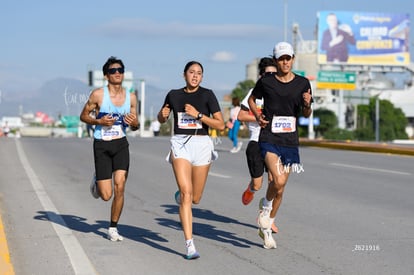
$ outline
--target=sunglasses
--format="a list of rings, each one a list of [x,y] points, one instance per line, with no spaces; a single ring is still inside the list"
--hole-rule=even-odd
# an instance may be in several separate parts
[[[110,75],[117,73],[115,72],[120,72],[118,73],[123,74],[124,72],[124,68],[120,67],[118,68],[111,68],[107,70],[108,74],[112,74]]]
[[[279,61],[285,61],[283,60],[289,61],[293,58],[292,57],[288,55],[284,55],[280,57],[276,60]]]

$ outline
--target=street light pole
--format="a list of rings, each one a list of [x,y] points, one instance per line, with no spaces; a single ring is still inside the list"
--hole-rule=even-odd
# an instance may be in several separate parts
[[[288,7],[287,0],[284,0],[284,41],[287,41],[287,11]]]
[[[367,88],[371,90],[371,97],[373,92],[377,91],[378,93],[372,97],[375,97],[375,141],[379,143],[380,137],[380,129],[379,131],[380,123],[379,125],[380,117],[380,100],[379,98],[382,93],[386,90],[391,88],[395,85],[394,84],[391,80],[387,79],[377,79],[373,78],[375,79],[369,79],[365,86],[365,88]]]
[[[375,98],[375,141],[378,142],[379,142],[379,124],[380,117],[379,108],[379,96],[378,94]]]
[[[144,136],[145,120],[145,80],[142,79],[141,82],[141,96],[140,121],[140,136],[142,137]]]

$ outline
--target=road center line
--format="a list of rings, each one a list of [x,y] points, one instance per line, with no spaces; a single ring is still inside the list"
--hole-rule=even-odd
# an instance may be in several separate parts
[[[54,214],[48,214],[48,217],[63,246],[64,247],[73,267],[75,274],[98,274],[78,241],[63,219],[46,192],[43,185],[31,167],[22,147],[20,141],[16,138],[16,145],[19,158],[37,196],[44,209],[47,213],[56,213]]]
[[[411,173],[404,172],[392,170],[382,169],[374,168],[359,166],[350,165],[346,164],[336,163],[331,163],[331,165],[336,166],[350,168],[362,170],[366,170],[379,172],[386,173],[396,174],[403,175],[411,175]]]
[[[231,178],[231,177],[226,175],[220,174],[219,173],[209,172],[209,175],[216,177],[225,178]]]

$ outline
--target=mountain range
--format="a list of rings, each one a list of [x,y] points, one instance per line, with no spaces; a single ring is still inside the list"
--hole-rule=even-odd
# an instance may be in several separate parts
[[[79,115],[88,97],[91,90],[90,86],[80,80],[67,78],[57,78],[44,83],[38,90],[32,93],[27,93],[23,96],[9,96],[3,95],[0,99],[0,116],[17,116],[26,113],[30,113],[43,112],[56,119],[60,115]],[[147,118],[153,118],[160,109],[168,90],[163,89],[150,85],[146,84],[145,89],[145,114]]]

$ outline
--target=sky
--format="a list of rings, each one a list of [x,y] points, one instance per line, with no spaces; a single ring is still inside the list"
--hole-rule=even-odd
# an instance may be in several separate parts
[[[87,84],[87,71],[101,69],[108,56],[115,56],[123,60],[127,70],[132,71],[137,82],[144,80],[149,85],[165,89],[166,93],[171,89],[184,86],[183,69],[186,63],[191,60],[200,61],[204,67],[204,79],[202,85],[214,90],[231,92],[246,76],[246,65],[257,58],[270,55],[276,42],[286,40],[292,43],[292,26],[296,22],[304,40],[314,40],[318,11],[355,11],[385,13],[407,13],[414,12],[414,2],[407,0],[378,0],[374,2],[357,0],[264,0],[248,1],[244,0],[172,1],[148,1],[126,0],[111,1],[73,0],[69,1],[49,0],[34,1],[30,0],[11,1],[1,0],[0,19],[1,55],[0,68],[0,91],[2,98],[24,97],[40,88],[46,82],[60,77],[79,79]],[[411,27],[410,37],[412,61],[414,56],[413,47],[414,35]]]

